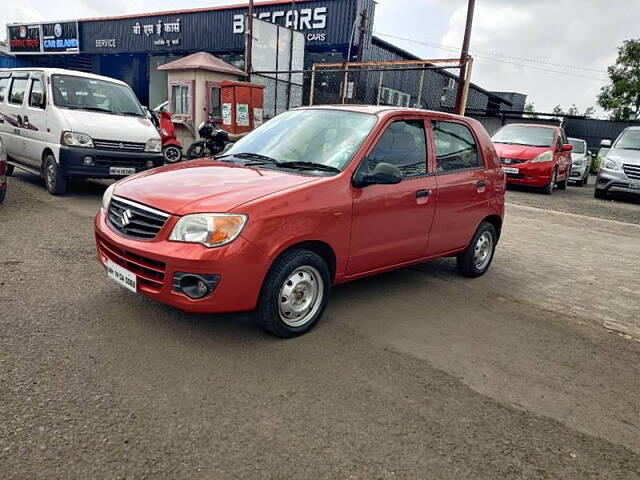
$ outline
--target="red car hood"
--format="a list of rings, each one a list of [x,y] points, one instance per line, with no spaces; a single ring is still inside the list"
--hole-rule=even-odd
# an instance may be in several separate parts
[[[238,206],[261,197],[300,185],[319,180],[315,178],[272,170],[261,170],[208,160],[196,160],[170,166],[166,166],[132,176],[120,181],[115,187],[114,194],[176,215],[211,212],[227,212]]]
[[[495,148],[500,158],[512,158],[526,160],[530,160],[543,153],[553,149],[550,147],[538,147],[530,146],[514,145],[495,143]]]

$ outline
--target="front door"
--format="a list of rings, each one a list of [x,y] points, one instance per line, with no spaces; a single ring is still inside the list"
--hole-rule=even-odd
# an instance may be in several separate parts
[[[384,162],[397,166],[403,174],[403,181],[396,185],[374,185],[353,189],[353,213],[349,260],[347,268],[347,276],[359,275],[421,258],[424,254],[435,209],[434,197],[436,184],[434,175],[429,173],[425,121],[422,117],[409,117],[391,121],[379,135],[377,141],[359,168],[370,171],[378,164]]]
[[[438,209],[434,221],[427,252],[429,256],[441,255],[467,247],[480,222],[488,215],[490,194],[493,189],[477,140],[469,127],[462,122],[440,121],[431,121],[435,148],[438,187],[437,196]]]

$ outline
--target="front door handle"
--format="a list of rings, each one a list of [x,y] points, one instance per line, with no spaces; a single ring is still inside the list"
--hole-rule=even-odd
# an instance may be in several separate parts
[[[430,191],[428,190],[420,190],[416,192],[416,197],[417,199],[426,198],[430,195]]]
[[[483,181],[478,181],[476,184],[477,192],[480,193],[484,193],[486,189],[486,183]]]
[[[25,115],[23,118],[22,122],[22,126],[25,128],[28,128],[29,126],[29,120],[28,116]]]

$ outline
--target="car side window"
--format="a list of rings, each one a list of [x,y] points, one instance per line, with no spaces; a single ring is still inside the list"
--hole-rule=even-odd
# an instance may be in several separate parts
[[[482,167],[482,161],[478,146],[472,133],[468,127],[460,123],[435,121],[432,122],[435,142],[435,149],[438,173],[448,173],[467,169]]]
[[[7,91],[10,83],[10,77],[2,77],[4,78],[0,78],[0,103],[3,103],[7,95]]]
[[[36,108],[43,108],[42,106],[44,99],[44,94],[41,80],[36,78],[32,82],[31,89],[29,97],[29,106]]]
[[[368,167],[370,172],[380,163],[387,163],[398,167],[405,178],[421,176],[427,174],[427,155],[425,123],[421,120],[394,121],[386,130],[368,157]]]
[[[15,78],[12,83],[11,88],[9,95],[9,103],[17,105],[22,105],[27,85],[28,79],[26,78]]]

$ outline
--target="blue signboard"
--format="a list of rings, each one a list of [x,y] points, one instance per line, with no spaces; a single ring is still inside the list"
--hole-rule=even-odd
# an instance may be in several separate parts
[[[78,27],[76,22],[61,22],[57,23],[42,24],[42,51],[45,53],[79,53]]]

